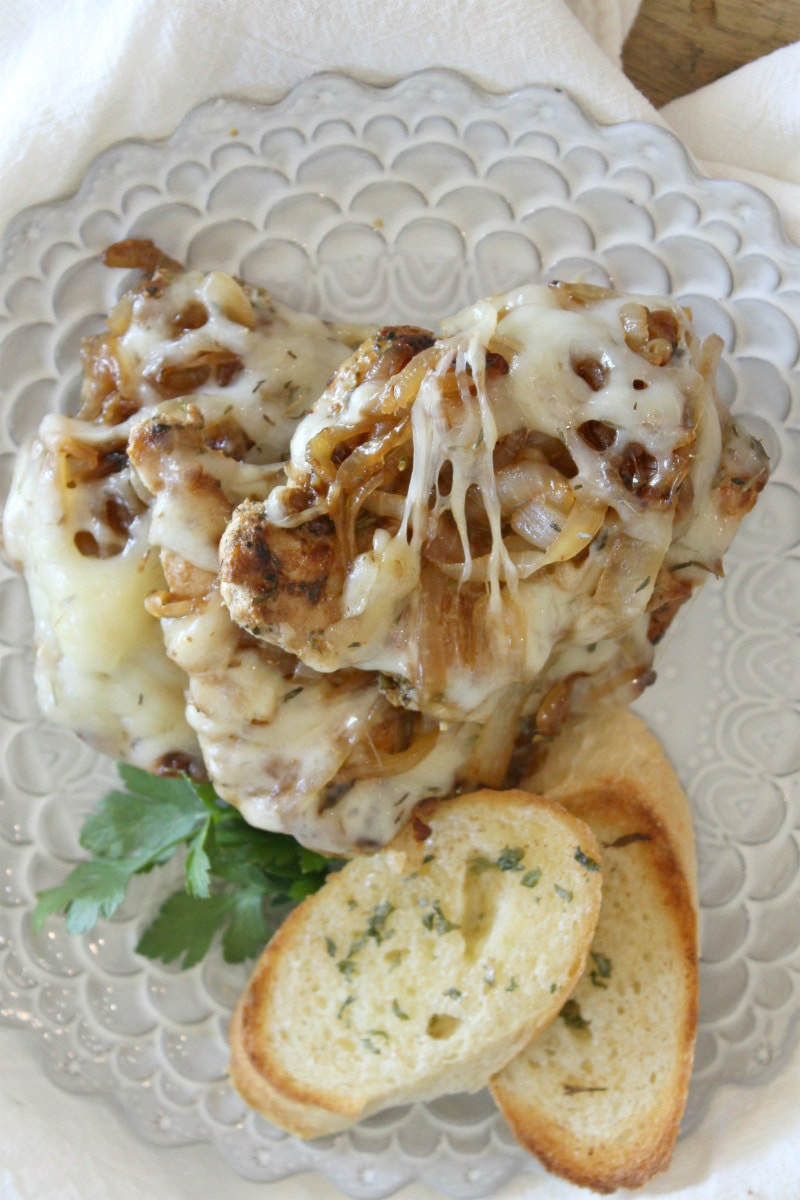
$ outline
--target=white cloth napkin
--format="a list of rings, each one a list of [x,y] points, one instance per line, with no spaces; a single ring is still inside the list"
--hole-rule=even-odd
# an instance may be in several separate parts
[[[241,0],[170,0],[4,0],[0,68],[0,229],[22,208],[75,190],[92,157],[120,139],[166,137],[190,108],[213,95],[228,94],[271,100],[311,73],[334,68],[380,84],[429,66],[454,67],[496,92],[536,82],[565,88],[601,123],[641,119],[670,124],[709,173],[752,181],[772,196],[791,235],[800,240],[800,47],[788,47],[657,113],[620,72],[620,52],[640,0],[396,0],[390,5],[372,0],[290,0],[280,5]],[[104,1100],[66,1097],[47,1081],[33,1047],[21,1031],[0,1028],[0,1200],[136,1200],[146,1194],[174,1200],[211,1196],[232,1200],[332,1200],[340,1193],[325,1182],[306,1176],[273,1185],[253,1185],[235,1178],[209,1147],[161,1150],[140,1142]],[[769,1086],[719,1093],[699,1132],[679,1144],[670,1173],[639,1194],[685,1200],[798,1200],[800,1186],[800,1055]],[[498,1200],[518,1200],[530,1194],[531,1180],[522,1177],[497,1191]],[[562,1200],[586,1194],[554,1180],[535,1195]],[[434,1200],[431,1190],[416,1184],[400,1192],[401,1200]]]
[[[780,49],[689,96],[680,98],[665,106],[661,115],[697,158],[707,173],[716,177],[737,178],[755,185],[770,195],[781,213],[786,230],[794,241],[800,241],[800,43]]]
[[[640,0],[440,0],[435,6],[422,0],[396,0],[390,7],[373,0],[338,0],[324,5],[308,0],[266,7],[246,0],[175,0],[168,6],[156,0],[69,0],[54,7],[49,0],[5,0],[0,83],[0,228],[22,207],[73,191],[95,153],[124,137],[166,137],[190,108],[213,95],[232,94],[268,101],[308,75],[328,68],[353,73],[370,82],[387,82],[427,66],[447,66],[464,72],[491,90],[505,91],[532,82],[565,87],[598,121],[666,120],[711,174],[741,178],[757,184],[774,198],[793,237],[800,238],[800,45],[788,47],[656,112],[619,70],[621,49]]]
[[[0,163],[4,169],[0,217],[7,218],[27,204],[75,189],[89,161],[103,146],[125,138],[167,136],[190,108],[213,95],[230,94],[265,100],[275,99],[307,75],[331,68],[356,74],[368,82],[382,83],[431,65],[460,69],[490,89],[504,91],[531,82],[566,86],[602,121],[654,116],[652,110],[613,64],[639,0],[570,0],[585,25],[559,0],[438,0],[396,0],[391,6],[371,0],[339,0],[321,5],[312,0],[266,5],[239,0],[107,0],[80,0],[54,5],[47,0],[5,0],[2,72],[0,79]]]

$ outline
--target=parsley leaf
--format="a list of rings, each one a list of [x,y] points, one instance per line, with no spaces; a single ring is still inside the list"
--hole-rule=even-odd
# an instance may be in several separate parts
[[[34,917],[34,931],[39,933],[47,917],[63,910],[66,912],[66,926],[69,934],[81,934],[92,929],[100,917],[110,917],[124,899],[130,875],[126,865],[113,861],[89,861],[78,864],[63,883],[40,894]]]
[[[442,910],[438,900],[433,900],[431,910],[422,919],[422,924],[427,930],[434,931],[439,935],[443,935],[460,928],[460,925],[452,922],[445,915]]]
[[[502,871],[522,871],[522,863],[525,853],[524,847],[506,847],[500,853],[495,861],[481,856],[474,858],[470,865],[470,872],[477,874],[489,869],[496,869]]]
[[[583,1017],[579,1004],[573,999],[569,999],[564,1005],[560,1011],[559,1015],[569,1027],[579,1030],[587,1030],[592,1022]]]
[[[205,842],[209,834],[211,821],[208,817],[204,824],[190,842],[185,865],[186,889],[189,894],[201,898],[208,898],[210,894],[211,862],[209,856],[204,847]]]
[[[263,893],[250,889],[228,894],[231,904],[227,926],[224,932],[222,942],[224,960],[230,963],[244,961],[257,955],[270,938],[270,928],[265,911]]]
[[[583,851],[581,847],[577,847],[574,856],[575,860],[588,871],[597,872],[601,870],[600,865]]]
[[[62,883],[39,894],[33,918],[34,931],[40,932],[47,918],[63,911],[69,933],[81,934],[92,930],[99,919],[111,917],[124,901],[131,878],[168,862],[179,851],[184,851],[184,890],[171,894],[141,938],[136,949],[145,956],[192,967],[203,958],[220,933],[224,960],[233,963],[255,956],[269,939],[271,926],[267,910],[299,901],[320,888],[328,872],[342,864],[301,847],[291,836],[255,829],[233,808],[220,799],[209,784],[195,782],[186,777],[159,777],[122,763],[117,767],[125,790],[112,789],[84,823],[79,842],[93,857],[77,864]]]
[[[599,952],[591,951],[590,953],[595,965],[590,972],[590,976],[593,986],[601,988],[607,988],[606,980],[610,979],[612,974],[612,963],[609,957]]]
[[[154,864],[168,859],[180,843],[193,836],[205,821],[206,808],[186,778],[157,778],[140,769],[127,766],[119,772],[129,791],[112,791],[101,801],[96,811],[87,818],[81,832],[80,844],[94,856],[99,858],[152,860]],[[164,785],[162,797],[153,794],[152,780]]]
[[[142,935],[136,948],[138,953],[150,958],[159,958],[168,964],[181,958],[183,967],[188,968],[200,962],[210,948],[215,935],[227,917],[230,904],[230,894],[223,893],[203,899],[191,896],[187,893],[176,892],[165,901],[156,918]]]

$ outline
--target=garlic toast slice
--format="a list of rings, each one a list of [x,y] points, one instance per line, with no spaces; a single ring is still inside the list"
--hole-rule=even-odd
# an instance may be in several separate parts
[[[452,1092],[477,1090],[555,1016],[583,970],[600,907],[601,875],[598,844],[584,823],[543,798],[520,792],[481,792],[444,801],[430,800],[418,806],[411,824],[387,848],[352,860],[291,914],[263,954],[236,1011],[231,1028],[231,1077],[245,1099],[273,1122],[305,1138],[335,1131],[386,1107]]]

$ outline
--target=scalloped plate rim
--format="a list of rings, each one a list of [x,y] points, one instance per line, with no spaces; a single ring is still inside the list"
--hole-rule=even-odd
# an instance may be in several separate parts
[[[755,206],[763,220],[758,229],[757,246],[791,276],[800,279],[800,249],[785,233],[777,207],[770,197],[752,183],[704,176],[681,141],[669,128],[643,120],[601,123],[588,116],[580,103],[566,90],[543,85],[529,85],[506,92],[491,92],[459,72],[436,67],[385,83],[369,83],[347,73],[323,72],[306,78],[272,101],[261,101],[238,95],[222,95],[195,105],[168,134],[154,138],[129,138],[115,142],[92,157],[77,188],[62,197],[28,206],[10,220],[0,239],[0,271],[4,271],[13,239],[38,215],[55,211],[66,214],[80,209],[100,172],[132,149],[151,152],[156,160],[169,153],[171,146],[194,129],[207,113],[232,107],[255,116],[289,110],[313,90],[330,83],[351,88],[354,96],[382,97],[387,101],[414,85],[457,87],[466,92],[475,103],[496,113],[509,103],[556,98],[558,103],[569,108],[570,116],[588,133],[620,138],[633,129],[642,131],[652,142],[667,146],[680,157],[684,176],[677,183],[711,196],[743,197]],[[113,1099],[114,1107],[136,1128],[136,1121],[111,1083],[107,1089],[80,1089],[87,1093]],[[326,1163],[311,1162],[270,1177],[277,1181],[308,1169],[318,1170],[337,1186],[343,1185]],[[777,1061],[758,1078],[743,1079],[737,1086],[760,1087],[780,1072],[784,1064]],[[535,1169],[526,1160],[509,1152],[510,1166],[502,1181]],[[228,1158],[219,1144],[225,1135],[214,1130],[210,1137],[192,1137],[171,1144],[212,1143],[223,1157]],[[440,1187],[428,1175],[426,1162],[420,1160],[416,1172],[391,1189],[403,1187],[413,1178]],[[800,1037],[800,1013],[796,1014],[785,1036],[786,1044],[795,1045]],[[716,1090],[707,1091],[698,1107],[697,1124],[701,1123]],[[62,1088],[42,1052],[40,1056],[49,1076]],[[377,1197],[392,1193],[380,1190],[368,1193]],[[463,1188],[453,1195],[467,1195]],[[721,1087],[735,1086],[723,1081]],[[487,1194],[476,1190],[475,1196]]]

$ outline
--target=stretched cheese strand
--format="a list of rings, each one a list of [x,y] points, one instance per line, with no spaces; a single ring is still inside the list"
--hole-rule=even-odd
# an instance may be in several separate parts
[[[716,344],[699,345],[685,311],[662,297],[633,297],[583,285],[530,286],[474,305],[443,324],[442,338],[405,328],[383,330],[345,363],[293,435],[285,485],[274,488],[264,502],[241,505],[226,530],[220,547],[222,596],[237,621],[260,638],[289,650],[315,671],[378,670],[392,702],[446,721],[485,721],[521,685],[528,689],[528,714],[563,680],[631,678],[639,688],[651,672],[651,598],[662,599],[671,546],[690,538],[693,582],[718,566],[742,511],[723,512],[719,470],[724,450],[738,436],[713,391]],[[750,502],[765,479],[763,456],[751,445],[744,479],[757,480]],[[305,558],[319,565],[301,579],[278,565],[298,554],[301,541]]]

